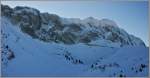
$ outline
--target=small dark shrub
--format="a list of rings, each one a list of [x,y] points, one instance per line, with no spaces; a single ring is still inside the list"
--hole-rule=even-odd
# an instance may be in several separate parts
[[[14,58],[15,58],[15,56],[13,52],[10,52],[9,57],[8,55],[8,60],[10,60]]]
[[[91,67],[92,68],[95,66],[92,64]]]
[[[139,71],[142,72],[142,68],[140,68]]]
[[[119,77],[123,77],[122,73],[121,75],[120,73]]]
[[[145,68],[147,66],[145,64],[141,64],[141,68]]]
[[[132,70],[134,70],[133,66],[131,69]]]
[[[137,69],[135,72],[138,73]]]
[[[8,45],[6,45],[7,50],[8,49]]]

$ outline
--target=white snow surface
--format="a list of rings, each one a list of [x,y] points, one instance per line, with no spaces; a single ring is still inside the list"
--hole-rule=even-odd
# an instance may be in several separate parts
[[[148,57],[149,59],[148,52],[148,48],[143,46],[138,46],[134,47],[129,46],[120,48],[121,47],[117,47],[118,44],[110,44],[109,46],[109,43],[104,41],[98,41],[92,42],[89,44],[80,44],[68,45],[52,43],[48,43],[41,41],[37,39],[34,39],[28,35],[22,32],[20,28],[19,27],[12,24],[7,18],[3,17],[1,18],[2,26],[1,24],[2,30],[8,37],[7,38],[3,38],[3,42],[4,44],[9,46],[12,51],[14,52],[15,58],[11,60],[8,60],[8,62],[7,66],[2,65],[2,76],[106,76],[104,77],[113,76],[118,76],[121,74],[127,76],[148,76],[148,67],[144,68],[143,68],[142,72],[139,72],[140,64],[144,64],[148,66]],[[65,58],[64,55],[67,52],[69,52],[73,58],[82,60],[84,64],[75,64]],[[107,67],[103,70],[95,67],[96,68],[91,68],[91,65],[96,63],[98,64],[94,66],[102,65],[100,66],[105,66]],[[114,66],[116,65],[110,67],[106,65],[109,64],[115,64],[114,63],[118,65]],[[111,45],[116,45],[116,47],[112,47]],[[133,70],[130,68],[134,68]]]

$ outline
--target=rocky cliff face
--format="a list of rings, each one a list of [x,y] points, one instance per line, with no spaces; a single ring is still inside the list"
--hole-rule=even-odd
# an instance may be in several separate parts
[[[125,46],[129,46],[127,45],[134,46],[145,46],[144,42],[141,39],[129,34],[124,30],[118,27],[116,23],[114,21],[107,19],[105,19],[99,20],[92,17],[89,17],[83,20],[73,18],[69,19],[67,18],[63,18],[57,15],[53,14],[45,13],[41,13],[36,9],[28,7],[24,7],[18,6],[14,8],[10,8],[9,6],[5,5],[1,5],[1,15],[2,17],[6,17],[10,19],[12,23],[20,27],[23,32],[26,33],[34,38],[39,39],[46,42],[52,42],[68,44],[87,43],[98,40],[105,40],[112,43],[118,43],[120,47]]]

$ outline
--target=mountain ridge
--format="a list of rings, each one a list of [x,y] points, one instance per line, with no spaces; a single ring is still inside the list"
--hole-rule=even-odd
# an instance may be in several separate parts
[[[118,27],[118,26],[113,20],[105,19],[99,20],[92,17],[88,17],[82,20],[78,18],[63,18],[55,14],[44,13],[40,13],[40,11],[36,9],[24,6],[25,7],[17,6],[14,8],[10,8],[9,6],[5,5],[1,5],[2,9],[2,15],[11,19],[12,23],[18,25],[22,30],[24,32],[28,34],[34,38],[36,38],[46,42],[52,42],[68,44],[85,43],[89,43],[96,40],[103,39],[109,41],[111,41],[111,43],[119,43],[120,47],[125,46],[138,46],[142,45],[145,46],[145,43],[139,38],[129,34],[124,30]]]

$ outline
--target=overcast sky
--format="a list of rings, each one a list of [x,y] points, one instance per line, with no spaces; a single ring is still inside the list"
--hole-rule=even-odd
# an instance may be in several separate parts
[[[103,1],[2,1],[2,4],[6,4],[10,6],[10,7],[21,6],[29,6],[37,9],[41,11],[42,12],[47,12],[56,14],[62,17],[71,18],[79,18],[83,19],[91,16],[97,18],[97,19],[101,19],[105,18],[113,20],[117,23],[119,27],[124,29],[125,30],[129,33],[141,38],[146,44],[147,45],[149,44],[148,39],[148,32],[149,34],[148,27],[148,1],[117,1],[111,2]]]

